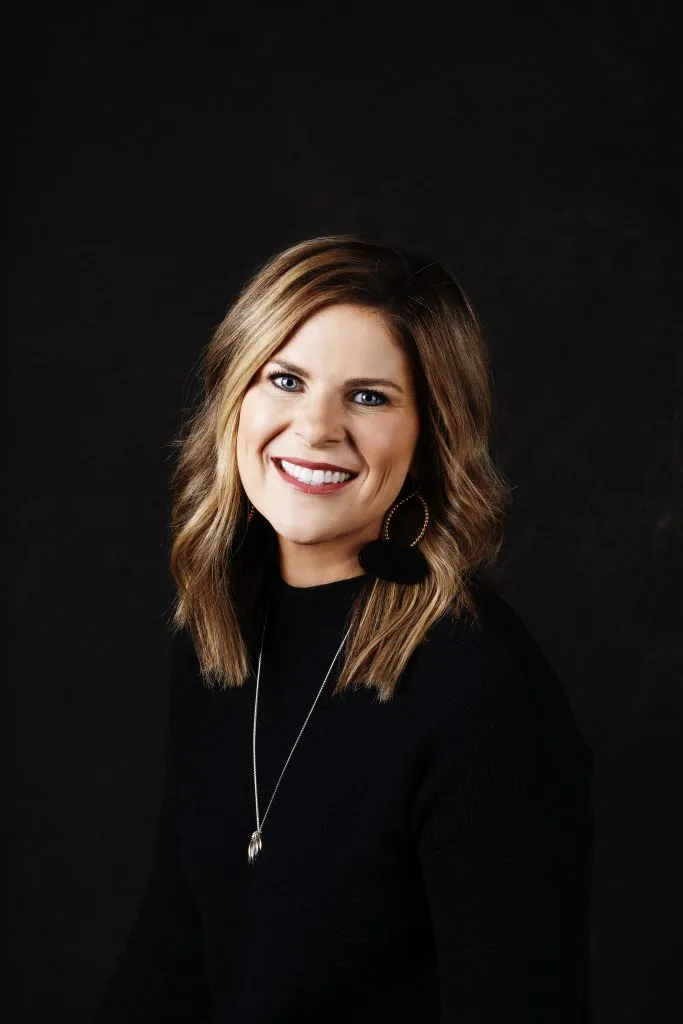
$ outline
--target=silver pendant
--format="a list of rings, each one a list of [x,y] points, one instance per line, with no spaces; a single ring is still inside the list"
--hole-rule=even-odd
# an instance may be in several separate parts
[[[254,864],[255,861],[262,848],[262,843],[260,830],[258,829],[253,832],[251,837],[248,849],[248,860],[249,864]]]

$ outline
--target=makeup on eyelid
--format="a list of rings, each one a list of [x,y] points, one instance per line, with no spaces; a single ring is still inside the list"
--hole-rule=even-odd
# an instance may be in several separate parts
[[[382,399],[382,403],[376,403],[371,405],[364,403],[353,403],[366,408],[378,408],[384,405],[388,405],[390,401],[387,395],[380,391],[369,387],[357,388],[355,394],[372,394]],[[266,375],[269,382],[271,382],[276,389],[286,393],[294,394],[297,393],[288,389],[280,387],[274,383],[275,379],[282,377],[290,377],[291,379],[300,380],[299,376],[288,371],[279,371],[275,370],[270,372]]]
[[[380,387],[385,386],[394,389],[402,395],[405,390],[396,382],[392,380],[379,377],[356,377],[348,380],[344,383],[346,387],[357,389]],[[276,365],[280,367],[280,372],[301,378],[303,380],[308,380],[308,373],[301,367],[287,360],[275,358],[271,361]]]

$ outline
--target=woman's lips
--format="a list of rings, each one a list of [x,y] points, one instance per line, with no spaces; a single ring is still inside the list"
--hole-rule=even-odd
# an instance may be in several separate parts
[[[286,473],[281,467],[277,460],[272,459],[273,464],[282,479],[293,487],[308,494],[324,494],[333,493],[339,491],[353,482],[356,478],[356,476],[341,482],[317,485],[305,483]]]

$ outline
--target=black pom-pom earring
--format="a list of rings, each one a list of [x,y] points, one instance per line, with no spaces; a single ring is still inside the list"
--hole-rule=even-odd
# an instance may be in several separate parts
[[[424,536],[428,527],[430,516],[427,503],[416,488],[408,496],[396,502],[387,515],[381,538],[370,542],[362,548],[358,554],[358,561],[368,576],[406,584],[421,582],[428,574],[428,564],[424,556],[417,546]],[[424,511],[424,523],[417,537],[408,545],[401,544],[389,538],[389,525],[392,517],[398,508],[413,497],[417,497],[422,503]]]

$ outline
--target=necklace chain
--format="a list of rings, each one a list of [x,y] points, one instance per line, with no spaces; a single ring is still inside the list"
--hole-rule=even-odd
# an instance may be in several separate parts
[[[256,761],[256,729],[260,676],[266,626],[269,608],[265,615],[257,670],[253,728],[253,754],[254,788],[256,815],[256,829],[252,834],[248,849],[248,863],[253,864],[262,847],[262,830],[269,810],[286,769],[327,681],[337,659],[351,630],[351,625],[347,630],[332,661],[323,681],[289,754],[278,779],[265,812],[262,823],[260,820],[259,811]]]

